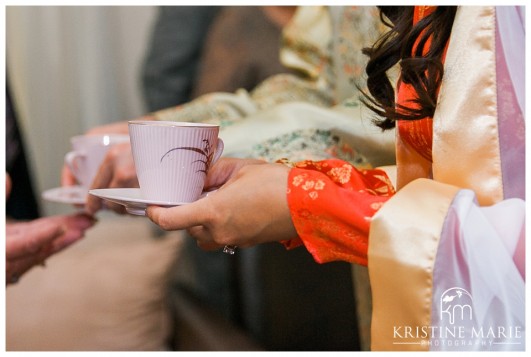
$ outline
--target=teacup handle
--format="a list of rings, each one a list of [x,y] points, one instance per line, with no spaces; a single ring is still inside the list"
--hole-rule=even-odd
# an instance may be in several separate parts
[[[212,165],[220,158],[223,152],[224,148],[224,143],[222,139],[220,138],[218,138],[216,150],[213,158],[211,164]]]
[[[85,152],[77,151],[70,151],[65,155],[65,159],[64,160],[66,164],[70,169],[73,174],[76,178],[79,183],[80,179],[80,174],[78,170],[78,165],[76,165],[77,160],[87,157]]]

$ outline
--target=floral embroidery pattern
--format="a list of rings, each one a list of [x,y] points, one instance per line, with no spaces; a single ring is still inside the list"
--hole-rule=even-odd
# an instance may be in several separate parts
[[[304,180],[306,175],[299,175],[295,177],[294,176],[292,183],[292,185],[296,187],[300,185]]]
[[[300,239],[282,242],[289,250],[303,243],[318,262],[325,262],[339,260],[367,264],[368,234],[371,220],[373,216],[394,193],[394,188],[385,173],[380,170],[358,170],[354,166],[337,159],[332,159],[316,162],[307,160],[296,164],[290,172],[288,194],[288,202],[293,221]]]
[[[345,164],[341,167],[337,167],[332,169],[328,172],[328,174],[333,180],[342,184],[345,184],[350,181],[352,169],[353,168],[351,165]]]
[[[313,200],[317,199],[318,197],[318,193],[317,191],[323,190],[325,187],[325,182],[322,180],[309,180],[305,181],[305,175],[299,175],[293,178],[292,184],[295,186],[299,186],[302,182],[303,184],[301,188],[306,191],[310,191],[308,195]]]

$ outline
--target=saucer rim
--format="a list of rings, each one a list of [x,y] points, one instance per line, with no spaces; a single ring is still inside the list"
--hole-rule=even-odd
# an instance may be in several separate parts
[[[139,197],[132,197],[129,195],[122,195],[116,194],[110,195],[105,192],[113,192],[120,191],[125,193],[130,192],[140,193],[140,188],[103,188],[101,189],[92,189],[88,191],[88,193],[97,197],[108,200],[115,200],[114,202],[121,204],[125,206],[124,202],[125,203],[129,203],[140,204],[150,205],[167,206],[178,206],[190,203],[192,202],[183,202],[161,201],[144,199]]]
[[[86,196],[89,192],[83,186],[79,185],[74,185],[72,186],[61,186],[52,188],[46,190],[41,193],[41,198],[47,201],[52,202],[68,204],[83,205],[86,203]],[[79,193],[84,192],[83,196],[74,199],[72,198],[63,198],[59,197],[59,194],[54,195],[54,193],[59,193],[62,191],[79,191]]]

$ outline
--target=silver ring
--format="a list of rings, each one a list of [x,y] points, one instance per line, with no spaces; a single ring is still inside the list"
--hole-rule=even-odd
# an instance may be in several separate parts
[[[223,253],[230,254],[230,255],[234,255],[236,250],[237,246],[233,245],[225,245],[223,249]]]

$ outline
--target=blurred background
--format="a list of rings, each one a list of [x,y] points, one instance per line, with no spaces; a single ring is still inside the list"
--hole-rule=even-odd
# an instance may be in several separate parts
[[[24,141],[26,156],[42,215],[71,212],[72,208],[68,205],[43,201],[40,197],[41,191],[60,186],[60,174],[65,153],[70,149],[70,137],[84,132],[93,126],[136,117],[147,111],[141,92],[141,68],[147,49],[150,34],[158,8],[150,6],[6,6],[6,72],[20,130]]]

